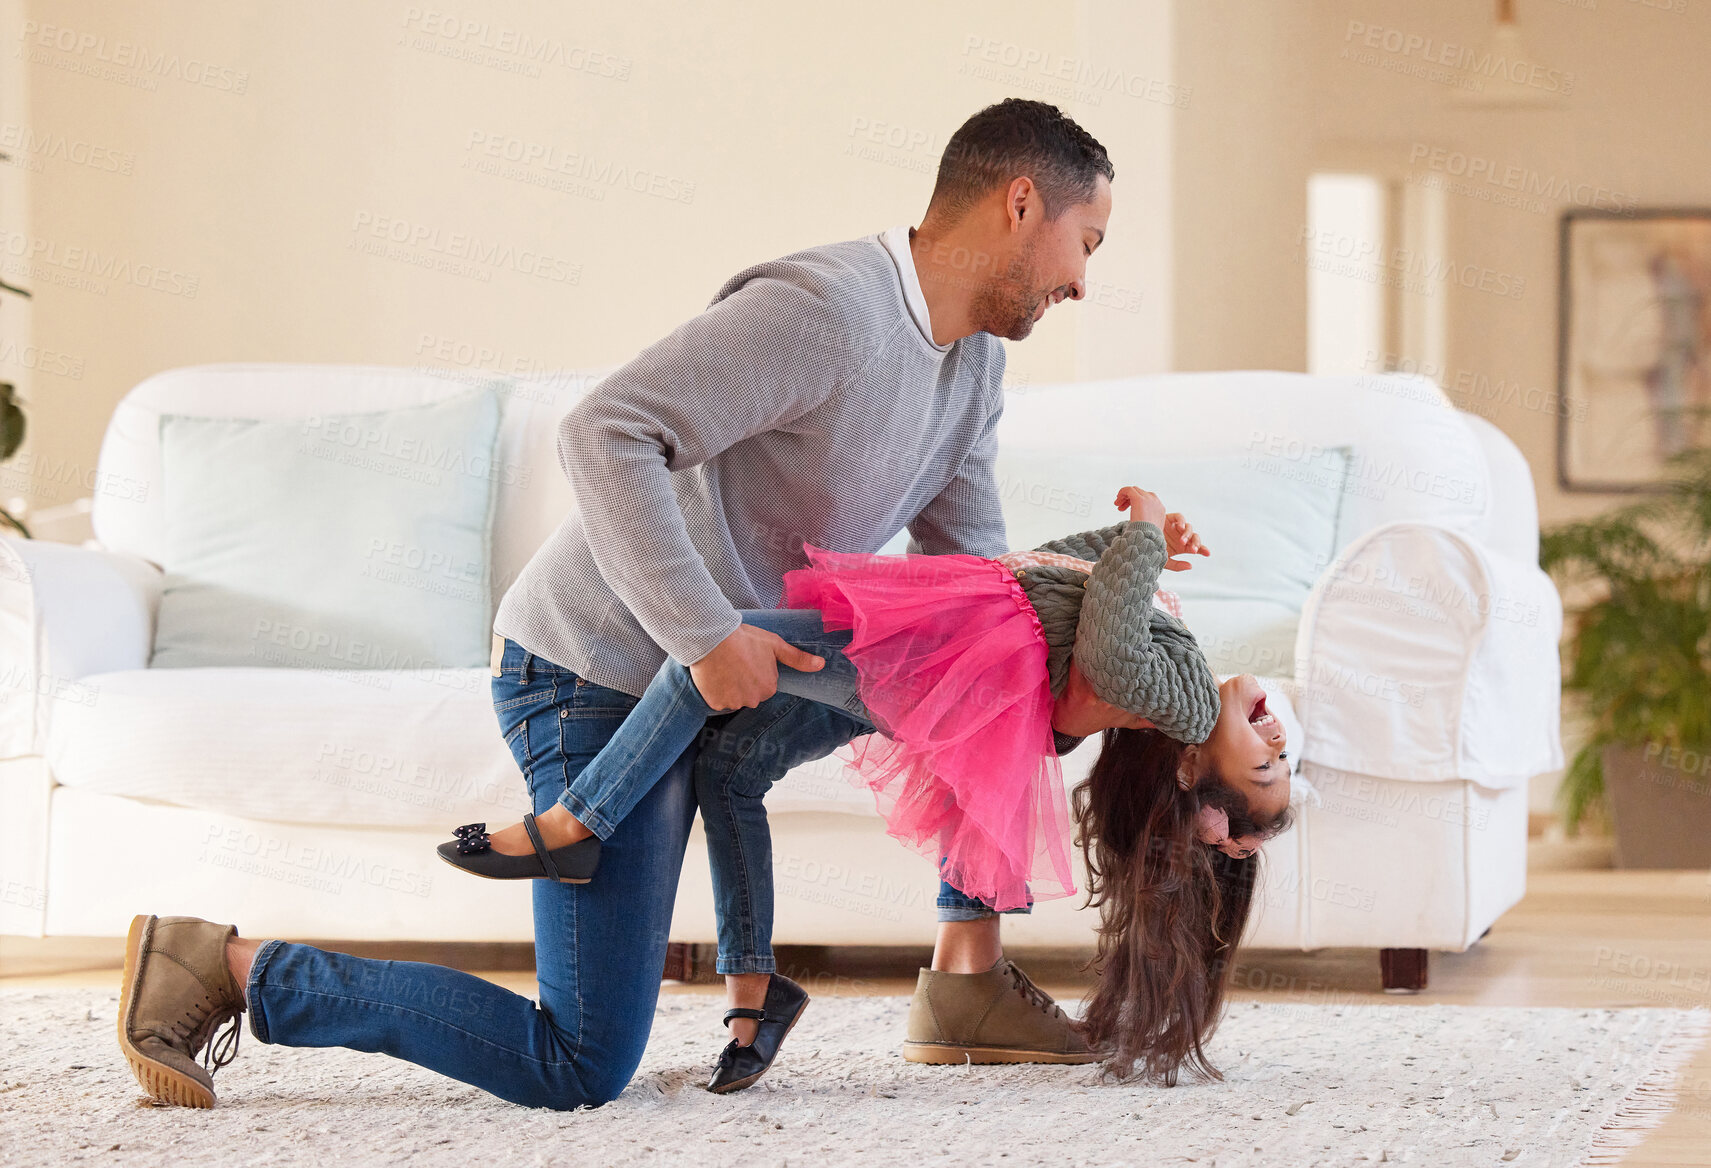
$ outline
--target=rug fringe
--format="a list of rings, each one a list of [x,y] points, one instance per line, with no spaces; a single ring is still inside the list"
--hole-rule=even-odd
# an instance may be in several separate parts
[[[1578,1168],[1599,1168],[1620,1163],[1677,1105],[1677,1078],[1711,1033],[1711,1007],[1696,1006],[1687,1011],[1679,1027],[1661,1042],[1654,1052],[1654,1066],[1627,1094],[1593,1137]]]

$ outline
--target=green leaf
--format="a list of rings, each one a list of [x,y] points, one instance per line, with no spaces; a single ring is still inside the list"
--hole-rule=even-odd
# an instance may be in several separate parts
[[[1570,762],[1557,795],[1566,829],[1574,830],[1587,812],[1604,799],[1602,751],[1608,744],[1656,745],[1705,752],[1711,745],[1711,450],[1692,450],[1671,460],[1671,474],[1661,495],[1585,520],[1558,525],[1541,535],[1540,564],[1559,579],[1601,584],[1600,596],[1569,614],[1564,689],[1580,695],[1591,725],[1588,741]]]
[[[16,452],[23,442],[26,430],[24,413],[16,398],[14,385],[0,381],[0,462],[9,459]]]

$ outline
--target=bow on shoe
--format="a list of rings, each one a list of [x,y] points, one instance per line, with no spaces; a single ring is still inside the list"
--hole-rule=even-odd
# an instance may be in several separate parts
[[[490,850],[490,841],[483,822],[462,825],[453,830],[457,840],[457,852],[461,855],[468,855]]]

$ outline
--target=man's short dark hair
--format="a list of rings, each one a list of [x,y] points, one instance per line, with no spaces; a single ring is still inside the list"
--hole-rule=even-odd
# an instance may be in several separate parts
[[[1092,201],[1101,174],[1110,182],[1115,172],[1104,147],[1082,127],[1052,104],[1010,97],[974,113],[951,137],[943,153],[929,207],[955,221],[994,189],[1025,175],[1032,179],[1041,196],[1048,221],[1057,219],[1071,206]]]

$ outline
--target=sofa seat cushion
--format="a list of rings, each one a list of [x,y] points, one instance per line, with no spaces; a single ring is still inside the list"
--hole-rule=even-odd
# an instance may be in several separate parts
[[[46,751],[56,782],[65,786],[270,821],[445,830],[465,822],[511,823],[529,808],[523,779],[497,728],[487,669],[327,671],[240,667],[195,667],[109,672],[80,679],[80,701],[57,703]],[[766,805],[777,811],[814,810],[876,815],[870,794],[851,785],[838,761],[828,757],[798,767],[773,788]]]
[[[765,802],[769,813],[804,812],[851,812],[877,816],[873,795],[839,758],[852,752],[848,746],[836,748],[832,754],[796,767],[770,789]],[[1292,776],[1291,805],[1310,800],[1318,803],[1320,795],[1305,778],[1296,762],[1304,734],[1295,710],[1297,690],[1291,679],[1260,676],[1256,678],[1267,695],[1267,708],[1278,716],[1287,735]],[[1086,782],[1101,751],[1101,735],[1094,733],[1061,758],[1061,768],[1066,790]],[[1215,670],[1214,676],[1221,682],[1234,675]]]
[[[330,671],[229,667],[115,671],[81,679],[85,700],[58,703],[50,728],[47,754],[54,778],[60,785],[266,821],[445,831],[464,822],[512,823],[528,808],[524,782],[500,734],[491,708],[488,670]],[[832,812],[877,817],[871,792],[857,786],[838,757],[840,750],[799,766],[774,785],[765,800],[769,812]],[[1261,679],[1295,749],[1300,733],[1288,682]],[[1071,787],[1085,779],[1100,751],[1097,735],[1063,758],[1064,781]]]
[[[112,672],[85,677],[90,700],[57,705],[49,732],[48,759],[60,785],[271,821],[444,829],[469,821],[512,822],[529,808],[522,777],[497,728],[486,669],[329,671],[240,667],[193,667]]]
[[[1303,731],[1295,709],[1297,690],[1293,680],[1255,675],[1267,698],[1267,708],[1279,718],[1287,737],[1287,750],[1292,778],[1290,800],[1293,807],[1307,800],[1319,801],[1319,794],[1305,778],[1298,763],[1300,746],[1303,740]],[[1101,735],[1095,734],[1084,739],[1078,747],[1062,757],[1061,767],[1066,787],[1071,790],[1087,780],[1099,756]],[[1214,668],[1214,677],[1221,683],[1233,675]]]

